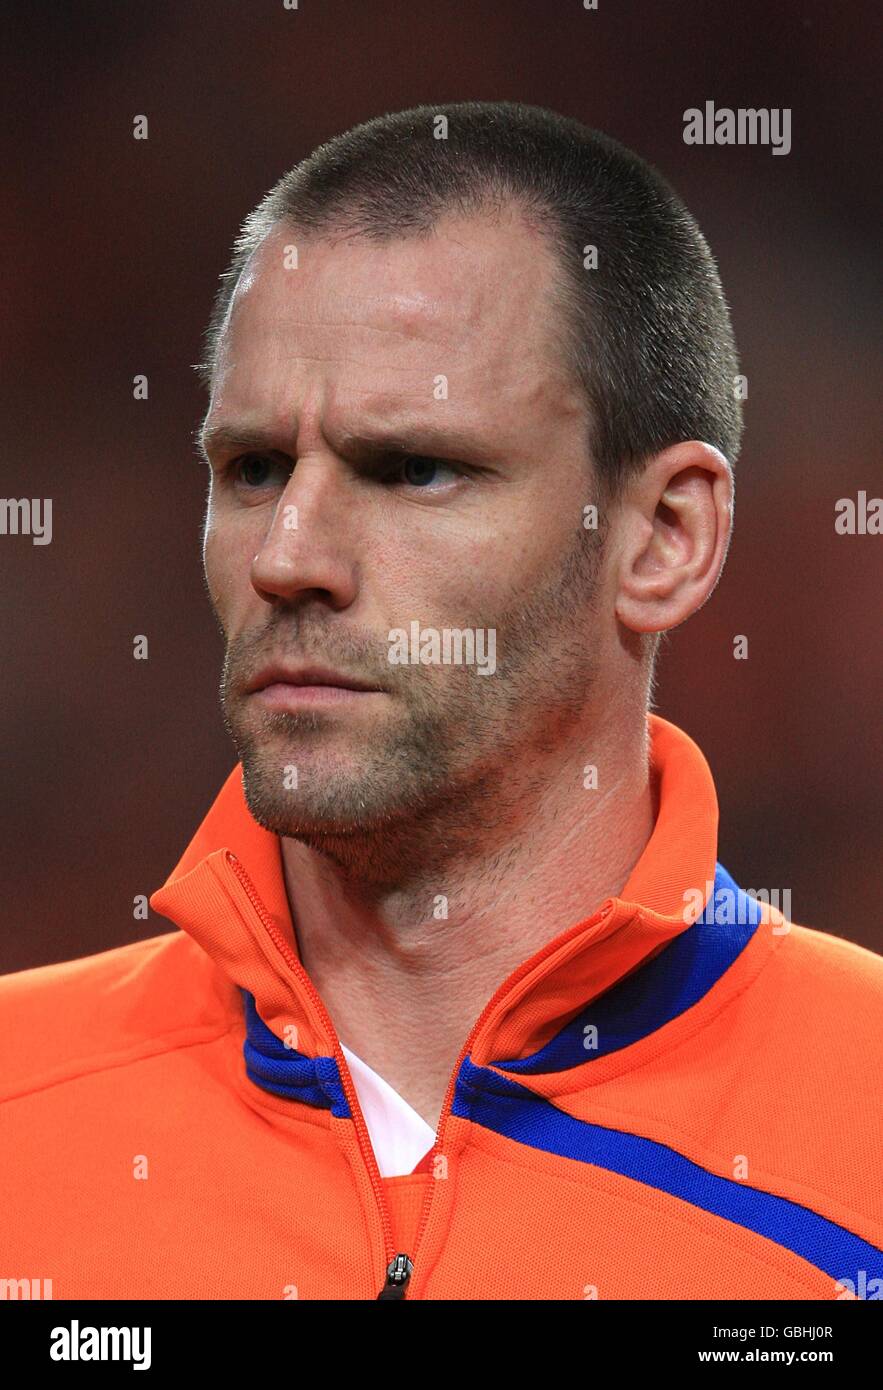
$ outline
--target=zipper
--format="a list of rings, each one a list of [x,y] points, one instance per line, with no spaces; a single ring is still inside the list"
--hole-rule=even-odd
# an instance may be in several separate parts
[[[391,1217],[383,1182],[348,1066],[335,1028],[325,1005],[310,978],[267,912],[252,882],[237,856],[228,849],[227,858],[266,931],[288,966],[308,995],[334,1044],[335,1058],[356,1131],[359,1146],[368,1171],[380,1214],[388,1264],[385,1285],[377,1296],[377,1300],[404,1299],[413,1270],[413,1261],[408,1254],[394,1251]],[[449,1119],[458,1077],[462,1066],[490,1015],[519,981],[565,944],[558,937],[520,965],[498,988],[478,1017],[461,1050],[448,1083],[433,1147],[429,1152],[429,1168],[441,1151],[443,1135]],[[413,1247],[415,1253],[419,1249],[428,1220],[434,1195],[434,1181],[430,1171],[430,1180],[424,1195]],[[580,936],[591,925],[599,925],[615,907],[614,899],[608,898],[588,921],[578,924]]]
[[[377,1297],[378,1301],[397,1299],[404,1299],[406,1286],[413,1269],[413,1263],[407,1255],[399,1253],[395,1257],[388,1266],[386,1284]]]

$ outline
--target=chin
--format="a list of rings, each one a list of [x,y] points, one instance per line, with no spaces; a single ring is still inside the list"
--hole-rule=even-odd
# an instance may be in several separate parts
[[[292,750],[282,758],[269,756],[264,748],[260,753],[243,756],[243,779],[246,801],[255,820],[272,832],[309,843],[331,837],[354,836],[389,823],[394,817],[395,788],[378,785],[378,778],[354,765],[354,760],[324,756],[320,758]],[[297,785],[286,786],[283,781],[289,768],[297,770]]]

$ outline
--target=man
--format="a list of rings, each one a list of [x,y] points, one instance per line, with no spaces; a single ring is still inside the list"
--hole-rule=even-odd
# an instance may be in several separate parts
[[[725,563],[741,426],[731,325],[713,259],[692,217],[656,172],[611,140],[550,112],[509,104],[468,103],[383,117],[331,141],[281,180],[244,223],[209,326],[202,372],[211,393],[200,441],[211,472],[203,543],[206,585],[226,642],[221,705],[239,760],[169,880],[150,899],[175,932],[3,981],[7,1158],[17,1176],[2,1240],[9,1270],[51,1275],[56,1298],[863,1298],[883,1274],[878,1111],[880,960],[866,950],[801,927],[738,888],[716,859],[717,803],[709,768],[689,736],[649,711],[656,641],[706,602]]]

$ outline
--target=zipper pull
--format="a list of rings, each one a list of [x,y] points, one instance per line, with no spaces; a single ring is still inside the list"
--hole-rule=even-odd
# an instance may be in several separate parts
[[[377,1300],[401,1299],[405,1298],[405,1289],[413,1269],[413,1264],[410,1258],[405,1254],[400,1253],[395,1256],[388,1266],[386,1284],[379,1294]]]

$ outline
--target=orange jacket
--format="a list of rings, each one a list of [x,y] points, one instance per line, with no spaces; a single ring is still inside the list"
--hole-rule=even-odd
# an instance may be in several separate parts
[[[686,734],[651,714],[652,755],[661,777],[656,829],[622,893],[550,941],[500,985],[466,1039],[445,1100],[435,1149],[413,1174],[381,1179],[339,1041],[322,999],[300,964],[283,880],[279,839],[253,822],[235,768],[175,870],[149,903],[180,929],[83,959],[8,975],[0,981],[3,1202],[0,1230],[5,1279],[50,1279],[56,1299],[208,1299],[547,1298],[841,1298],[878,1296],[883,1286],[883,1206],[880,1189],[883,960],[860,947],[796,925],[740,891],[716,861],[717,802],[706,760]],[[684,909],[698,887],[705,909],[696,921]]]

